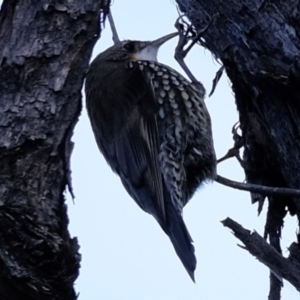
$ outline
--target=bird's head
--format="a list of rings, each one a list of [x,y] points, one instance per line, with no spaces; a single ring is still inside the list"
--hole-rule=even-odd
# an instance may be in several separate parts
[[[153,41],[134,41],[128,40],[117,42],[117,43],[100,54],[99,57],[102,60],[113,62],[122,62],[142,60],[153,61],[157,61],[157,54],[160,46],[170,39],[179,34],[177,33],[173,33],[162,37]]]

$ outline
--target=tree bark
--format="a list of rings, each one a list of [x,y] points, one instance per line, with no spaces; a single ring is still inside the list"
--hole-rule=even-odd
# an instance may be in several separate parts
[[[229,1],[214,0],[210,1],[198,0],[177,0],[180,10],[187,15],[198,32],[213,19],[212,23],[202,37],[206,47],[212,52],[216,59],[221,61],[232,84],[238,110],[244,150],[243,165],[247,182],[267,186],[300,189],[300,85],[300,44],[299,1],[287,0],[276,1],[260,0]],[[283,221],[288,210],[291,215],[296,215],[299,221],[300,213],[300,199],[291,196],[273,195],[268,197],[269,204],[264,237],[269,239],[270,244],[281,254],[280,238]],[[252,201],[259,203],[260,211],[266,196],[256,193],[251,193]],[[269,299],[279,299],[281,294],[271,289]],[[300,253],[298,242],[293,244],[296,250],[292,253]],[[274,281],[274,276],[271,276],[271,286],[279,286]]]
[[[68,218],[63,194],[67,184],[72,193],[70,177],[69,163],[72,146],[70,139],[81,108],[81,89],[93,47],[99,34],[99,13],[107,12],[109,1],[85,0],[40,0],[36,1],[16,0],[4,0],[0,13],[0,193],[0,299],[14,300],[39,299],[77,299],[73,286],[78,274],[81,259],[76,238],[71,238],[68,232]]]

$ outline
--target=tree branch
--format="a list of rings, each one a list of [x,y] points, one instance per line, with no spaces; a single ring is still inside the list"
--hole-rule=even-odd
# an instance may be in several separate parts
[[[237,182],[226,178],[219,175],[218,174],[215,180],[215,181],[223,185],[236,189],[260,194],[267,196],[274,196],[278,195],[283,196],[287,196],[300,197],[300,190],[296,189],[286,188],[275,187],[271,187],[254,184]]]
[[[270,268],[275,276],[280,279],[281,277],[288,281],[300,292],[300,266],[299,261],[294,259],[288,258],[284,258],[281,254],[277,252],[275,248],[270,245],[256,232],[252,233],[233,220],[228,218],[221,222],[226,227],[230,228],[235,236],[246,246],[242,248],[248,251],[254,256],[261,262],[269,268]]]

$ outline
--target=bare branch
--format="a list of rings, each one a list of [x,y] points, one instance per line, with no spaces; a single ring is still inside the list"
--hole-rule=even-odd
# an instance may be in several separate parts
[[[218,174],[215,180],[215,181],[219,183],[220,184],[240,190],[247,191],[254,193],[256,193],[268,196],[273,196],[278,195],[285,196],[300,197],[300,190],[296,189],[287,188],[275,187],[271,187],[253,184],[237,182],[226,178],[219,175]]]
[[[112,14],[110,9],[108,16],[109,23],[111,28],[112,33],[112,37],[114,44],[119,43],[117,42],[121,42],[120,41],[116,28],[112,15]]]
[[[283,284],[282,280],[278,279],[276,275],[271,272],[270,273],[270,289],[269,291],[268,300],[280,300],[281,298],[281,290],[283,286]]]
[[[239,134],[238,133],[239,127],[240,129],[239,122],[237,122],[233,125],[232,129],[232,133],[234,142],[234,146],[228,150],[228,151],[224,156],[217,160],[217,163],[220,163],[230,158],[235,157],[243,168],[245,169],[245,164],[243,160],[240,156],[240,150],[243,146],[243,140],[241,135]]]
[[[283,278],[288,281],[300,292],[300,267],[299,262],[293,259],[283,257],[275,248],[270,245],[256,232],[251,233],[250,231],[242,227],[240,224],[229,218],[228,218],[221,222],[226,227],[230,228],[238,239],[244,243],[245,247],[242,248],[248,251],[254,256],[261,262],[269,268],[270,268],[274,275],[275,273],[277,278]]]

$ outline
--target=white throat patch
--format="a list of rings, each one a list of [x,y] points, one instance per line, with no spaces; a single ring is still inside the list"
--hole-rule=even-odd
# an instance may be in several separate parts
[[[156,61],[157,61],[157,58],[158,48],[150,47],[146,47],[139,52],[134,54],[135,59],[138,60]]]

